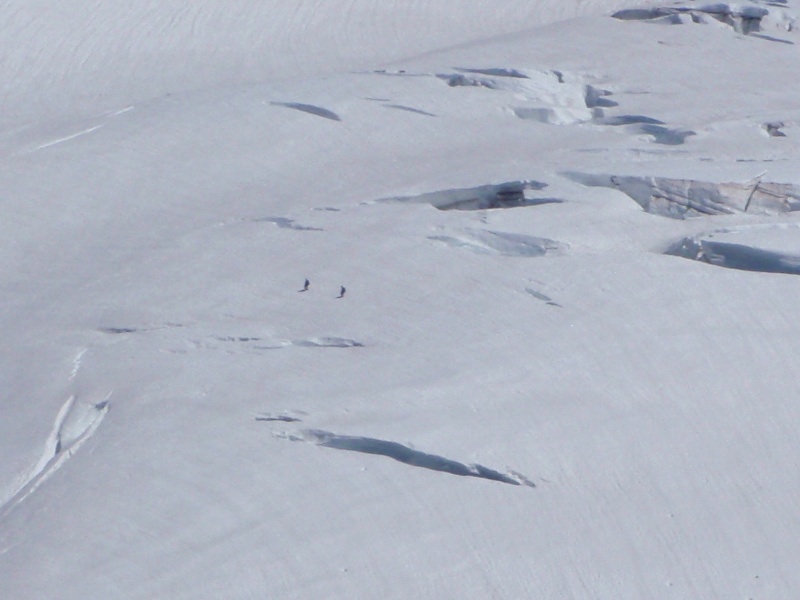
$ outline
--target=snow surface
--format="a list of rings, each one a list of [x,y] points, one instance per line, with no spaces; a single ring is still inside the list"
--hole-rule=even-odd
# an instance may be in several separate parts
[[[800,155],[797,0],[740,3],[510,0],[477,3],[452,0],[143,0],[139,2],[9,0],[0,7],[0,319],[4,340],[0,374],[0,599],[431,598],[800,598],[800,403],[798,159]]]

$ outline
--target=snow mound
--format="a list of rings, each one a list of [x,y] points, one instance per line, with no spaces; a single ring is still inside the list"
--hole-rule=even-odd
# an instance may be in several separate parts
[[[458,73],[437,74],[436,77],[444,81],[451,87],[483,88],[514,93],[515,97],[526,102],[526,106],[519,106],[512,108],[515,115],[522,119],[560,125],[584,122],[602,114],[598,107],[614,105],[603,97],[610,93],[588,84],[580,77],[558,71],[541,71],[493,68],[483,69],[471,69],[461,68]]]

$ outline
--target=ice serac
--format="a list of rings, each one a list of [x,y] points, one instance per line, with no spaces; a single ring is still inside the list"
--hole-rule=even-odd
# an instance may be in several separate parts
[[[767,8],[749,5],[743,7],[737,4],[718,3],[695,6],[672,6],[648,8],[624,9],[614,13],[613,17],[622,20],[638,20],[658,23],[679,24],[686,22],[704,23],[712,19],[731,27],[738,33],[747,34],[760,31],[761,22],[770,12]]]
[[[760,177],[744,183],[734,182],[721,183],[675,178],[567,173],[569,178],[584,185],[606,187],[619,190],[637,202],[646,212],[676,219],[682,219],[706,215],[717,215],[741,213],[766,214],[778,214],[798,210],[800,206],[800,185],[762,181]]]

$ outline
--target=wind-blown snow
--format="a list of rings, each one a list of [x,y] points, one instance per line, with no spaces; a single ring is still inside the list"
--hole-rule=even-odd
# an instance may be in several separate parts
[[[140,1],[11,0],[0,7],[0,323],[4,340],[0,374],[0,598],[44,600],[186,598],[794,598],[800,596],[799,393],[797,299],[800,292],[797,196],[800,120],[795,1],[741,3],[509,0],[487,3],[432,0]]]

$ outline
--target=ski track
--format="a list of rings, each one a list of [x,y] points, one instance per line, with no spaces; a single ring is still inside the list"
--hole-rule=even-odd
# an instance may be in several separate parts
[[[38,146],[33,149],[32,152],[43,150],[54,146],[77,138],[91,133],[103,127],[103,125],[97,125],[60,138],[59,138]]]
[[[83,357],[89,349],[87,348],[82,348],[77,354],[73,360],[73,366],[69,377],[69,381],[72,381],[76,378],[79,371],[80,370]]]
[[[252,336],[215,335],[202,339],[194,339],[186,341],[191,349],[198,350],[222,351],[229,354],[234,354],[245,351],[256,352],[296,348],[328,348],[349,349],[366,347],[365,343],[349,338],[330,336],[311,337],[303,339],[290,340]],[[186,348],[168,348],[165,352],[176,353],[185,353]]]

